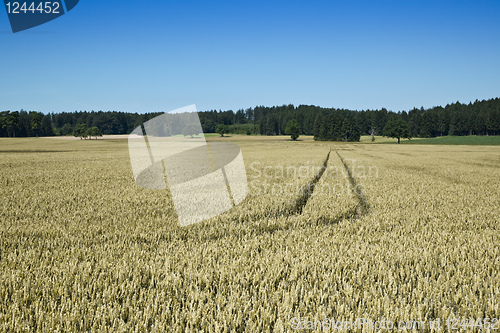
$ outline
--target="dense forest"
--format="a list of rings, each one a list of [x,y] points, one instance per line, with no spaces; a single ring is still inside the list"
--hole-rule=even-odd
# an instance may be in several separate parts
[[[289,120],[297,120],[302,135],[314,135],[316,140],[351,141],[359,141],[360,135],[382,135],[384,128],[388,121],[400,119],[407,123],[411,137],[431,137],[451,135],[500,135],[500,99],[496,98],[467,104],[463,104],[459,102],[427,109],[421,108],[396,113],[385,109],[356,111],[304,105],[288,105],[268,107],[261,106],[235,111],[206,111],[198,112],[204,133],[214,133],[218,125],[224,125],[229,133],[272,135],[283,135]],[[100,111],[83,111],[43,114],[38,111],[0,111],[0,137],[26,137],[60,135],[75,135],[75,130],[83,125],[89,128],[96,127],[104,134],[127,134],[144,122],[163,113],[150,113],[142,114],[111,111],[106,112]]]

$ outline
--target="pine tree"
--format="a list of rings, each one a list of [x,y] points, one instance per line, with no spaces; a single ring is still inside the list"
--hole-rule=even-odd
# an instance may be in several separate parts
[[[314,140],[320,140],[320,134],[321,128],[323,121],[322,115],[320,114],[319,113],[316,117],[314,124],[313,132],[314,136]]]

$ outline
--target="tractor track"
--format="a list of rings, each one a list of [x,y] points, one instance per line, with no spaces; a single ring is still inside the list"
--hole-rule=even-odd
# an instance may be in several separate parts
[[[288,206],[283,209],[261,215],[253,216],[248,220],[251,224],[247,230],[240,230],[240,237],[255,236],[263,234],[272,234],[276,232],[300,228],[311,227],[310,220],[307,224],[302,222],[294,223],[284,223],[286,224],[276,223],[263,224],[259,222],[266,220],[270,221],[274,219],[286,217],[301,216],[303,209],[313,194],[316,185],[320,180],[327,168],[329,160],[331,156],[332,149],[330,149],[319,171],[310,182],[302,187],[297,198],[292,201]],[[355,220],[360,218],[369,213],[370,207],[364,195],[356,193],[357,203],[354,207],[343,213],[338,214],[337,216],[328,218],[322,217],[315,221],[314,225],[331,225],[338,224],[345,220]],[[211,228],[210,235],[198,235],[199,238],[206,239],[217,239],[224,238],[227,234],[227,230],[215,228]],[[351,185],[354,189],[357,184],[349,168],[342,157],[335,148],[333,148],[344,166],[346,171],[346,176]],[[189,237],[189,231],[181,228],[181,234],[180,238],[184,239]]]
[[[331,150],[327,155],[326,159],[324,160],[323,165],[318,173],[313,179],[310,183],[302,187],[300,193],[301,193],[295,202],[295,207],[291,215],[298,215],[302,214],[303,209],[312,195],[314,191],[315,187],[317,183],[321,178],[325,171],[327,167],[330,156]]]
[[[304,207],[313,194],[316,185],[319,181],[327,168],[332,150],[331,148],[326,157],[320,170],[310,182],[302,187],[299,195],[286,209],[273,212],[272,213],[259,216],[253,221],[259,221],[265,219],[301,215]],[[355,191],[356,200],[358,201],[357,205],[348,211],[333,218],[321,218],[319,222],[322,224],[336,224],[346,219],[357,219],[369,213],[370,207],[363,193],[358,193]],[[358,185],[352,174],[352,172],[336,148],[333,149],[341,161],[346,171],[346,175],[350,184],[354,189]]]
[[[357,193],[357,191],[354,191],[357,199],[358,200],[358,204],[355,208],[357,217],[358,218],[365,215],[369,213],[370,207],[363,193]],[[344,160],[337,150],[336,148],[335,150],[336,154],[337,154],[345,168],[347,173],[347,177],[350,183],[353,188],[356,188],[358,184],[357,185],[356,181],[352,175],[352,171],[345,162]]]

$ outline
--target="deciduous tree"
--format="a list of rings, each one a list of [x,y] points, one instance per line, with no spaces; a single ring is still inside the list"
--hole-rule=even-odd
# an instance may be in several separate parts
[[[295,141],[299,137],[301,129],[297,121],[298,120],[293,119],[289,121],[288,122],[285,130],[285,134],[291,136],[291,139]]]
[[[396,119],[387,122],[384,128],[383,133],[384,136],[398,139],[398,144],[400,143],[400,139],[403,138],[411,139],[411,136],[409,131],[408,124],[404,121],[400,119]]]
[[[216,133],[218,133],[222,138],[226,132],[227,134],[227,129],[225,125],[219,124],[218,126],[217,124],[215,131],[216,129]]]

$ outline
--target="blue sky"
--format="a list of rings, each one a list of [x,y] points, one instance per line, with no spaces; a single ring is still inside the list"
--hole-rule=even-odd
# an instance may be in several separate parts
[[[247,108],[259,105],[305,104],[362,110],[385,107],[394,111],[448,104],[457,100],[463,102],[500,97],[500,1],[427,1],[423,0],[371,1],[177,1],[82,0],[74,9],[56,20],[30,30],[12,34],[5,9],[0,8],[0,110],[37,110],[43,113],[82,110],[115,110],[129,112],[167,111],[195,103],[198,110]]]

